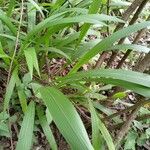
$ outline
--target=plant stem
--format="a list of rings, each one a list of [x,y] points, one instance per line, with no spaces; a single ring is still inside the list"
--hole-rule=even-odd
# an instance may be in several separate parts
[[[17,34],[16,39],[14,52],[12,58],[9,69],[8,74],[7,81],[7,85],[8,85],[10,78],[13,65],[13,64],[17,51],[19,41],[20,31],[22,22],[23,14],[23,7],[24,3],[23,0],[21,2],[20,18],[20,21],[19,22]]]
[[[137,109],[137,105],[138,107],[141,102],[137,102],[136,104],[132,106],[122,110],[111,115],[104,118],[103,120],[108,120],[113,118],[117,116],[127,112],[135,109],[136,107]],[[143,104],[144,105],[150,102],[148,101],[144,101]]]
[[[17,49],[19,41],[20,32],[22,21],[23,13],[23,9],[24,1],[22,0],[21,3],[20,15],[20,19],[17,33],[16,39],[14,52],[12,58],[9,69],[8,73],[7,82],[7,86],[8,86],[11,75],[11,73],[13,65],[14,60],[17,52]],[[14,150],[13,142],[11,130],[11,125],[10,120],[9,118],[8,125],[9,123],[9,128],[11,135],[10,136],[11,150]],[[9,115],[9,108],[7,111]]]

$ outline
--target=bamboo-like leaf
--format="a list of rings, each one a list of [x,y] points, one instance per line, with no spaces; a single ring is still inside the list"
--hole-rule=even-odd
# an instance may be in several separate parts
[[[0,124],[0,136],[4,136],[9,137],[11,136],[10,133],[9,129],[7,124],[1,121]]]
[[[80,33],[78,32],[76,32],[72,34],[68,34],[70,35],[66,37],[65,38],[60,40],[61,41],[56,42],[58,41],[54,41],[54,43],[56,46],[61,48],[62,47],[66,45],[66,46],[71,43],[74,42],[75,42],[75,39],[76,41],[79,37]]]
[[[40,12],[43,18],[45,17],[42,10],[38,4],[33,0],[27,0]]]
[[[93,14],[97,13],[101,4],[101,0],[93,0],[93,1],[89,9],[89,13],[88,11],[89,14]],[[80,43],[83,38],[86,34],[89,28],[90,28],[90,24],[84,24],[81,29],[80,37],[79,38],[78,43]]]
[[[53,20],[61,16],[67,12],[62,12],[64,13],[58,13],[60,14],[53,15],[43,21],[34,27],[34,29],[28,33],[25,39],[25,43],[24,44],[26,44],[26,42],[30,40],[33,36],[40,32],[40,31],[48,26],[48,24],[52,22],[53,21],[55,21]]]
[[[100,134],[99,127],[99,120],[96,114],[93,109],[94,109],[92,106],[91,101],[89,98],[89,104],[91,115],[92,129],[92,143],[95,150],[97,150],[101,149],[101,146],[103,146],[102,144],[103,138],[102,140],[102,135]]]
[[[29,3],[27,4],[28,14],[28,32],[33,30],[36,24],[36,10],[32,8],[35,7]]]
[[[149,93],[150,88],[148,87],[143,86],[138,84],[135,84],[130,82],[119,80],[114,79],[110,79],[104,78],[106,79],[101,79],[100,81],[107,84],[107,83],[119,86],[124,88],[129,89],[135,92],[136,93],[137,93],[144,96],[145,97],[146,97],[150,98],[150,91]]]
[[[91,144],[87,134],[84,126],[77,112],[69,100],[59,91],[54,88],[50,88],[48,87],[44,88],[44,87],[39,90],[43,100],[48,108],[53,118],[53,120],[67,141],[70,145],[72,149],[81,149],[82,147],[82,150],[93,150],[93,148]]]
[[[76,72],[82,65],[86,63],[93,57],[100,52],[108,49],[118,40],[131,34],[132,33],[137,32],[137,31],[147,27],[150,26],[150,21],[146,21],[144,22],[135,24],[118,31],[114,33],[110,36],[106,38],[100,42],[94,47],[83,56],[70,72],[70,74]]]
[[[150,85],[150,75],[142,73],[132,71],[128,70],[114,69],[99,69],[97,70],[93,70],[85,72],[81,72],[69,75],[65,77],[60,78],[56,81],[60,81],[60,85],[64,84],[65,83],[70,83],[83,80],[87,80],[91,81],[102,82],[109,84],[111,84],[123,87],[127,89],[133,90],[135,92],[146,97],[150,97],[150,91],[149,93]]]
[[[0,54],[0,58],[10,58],[11,59],[8,55],[4,54]]]
[[[135,51],[140,52],[148,53],[150,50],[150,48],[149,48],[145,46],[134,44],[122,44],[118,45],[115,45],[111,47],[108,47],[110,48],[104,50],[104,51],[117,50],[125,50],[130,49]],[[89,52],[91,47],[92,48],[101,40],[95,40],[91,42],[89,42],[87,43],[82,46],[78,47],[77,49],[72,55],[73,58],[72,59],[76,58],[78,59],[82,57],[88,52]]]
[[[6,25],[15,36],[17,32],[17,31],[15,26],[11,23],[10,18],[5,15],[4,12],[3,13],[1,9],[0,12],[0,19],[3,23],[7,24]]]
[[[56,0],[55,5],[52,7],[56,8],[60,7],[65,1],[66,0]]]
[[[91,78],[90,79],[98,78],[115,79],[124,81],[133,83],[138,84],[143,86],[148,87],[150,88],[150,75],[129,70],[115,69],[94,69],[96,70],[92,70],[85,72],[84,71],[63,77],[59,79],[58,78],[58,82],[60,79],[61,83],[62,81],[66,82],[71,81],[72,83],[73,79],[75,81],[85,79]]]
[[[65,57],[66,58],[71,61],[71,58],[66,54],[62,51],[61,50],[54,47],[48,47],[44,49],[42,49],[53,53],[55,53]]]
[[[7,14],[7,16],[9,16],[10,17],[12,13],[13,9],[15,6],[15,4],[16,0],[11,0],[9,3]]]
[[[16,83],[18,95],[22,109],[23,112],[25,113],[27,109],[27,102],[25,92],[23,87],[22,86],[21,81],[17,75]]]
[[[8,110],[10,100],[12,95],[17,81],[19,77],[18,76],[18,71],[16,67],[13,72],[9,82],[6,88],[6,91],[4,101],[4,110],[5,112],[7,108]]]
[[[99,119],[97,115],[94,107],[93,106],[93,105],[89,99],[89,105],[91,113],[91,116],[95,122],[96,126],[96,130],[97,128],[97,126],[100,131],[102,135],[106,142],[109,149],[110,150],[115,150],[115,146],[112,139],[111,134],[110,136],[109,132],[102,121]],[[96,136],[94,139],[97,145]]]
[[[147,53],[150,51],[150,48],[149,48],[145,46],[134,44],[123,44],[119,45],[115,45],[108,49],[111,50],[109,49],[114,50],[119,49],[120,50],[124,50],[131,49],[135,51]]]
[[[11,40],[14,41],[16,40],[16,37],[14,36],[9,35],[5,34],[0,34],[0,37],[3,37]]]
[[[19,138],[17,143],[16,150],[30,150],[32,146],[32,141],[33,131],[34,125],[35,109],[35,105],[33,101],[31,102],[30,103],[28,107],[24,117],[23,120],[21,127],[20,134],[19,132],[19,137],[17,138]]]
[[[21,106],[22,107],[22,111],[25,113],[27,109],[27,102],[25,93],[23,89],[18,89],[18,94]]]
[[[71,17],[63,18],[59,17],[63,15],[68,12],[67,11],[62,13],[61,13],[51,16],[43,21],[37,25],[35,27],[31,32],[29,32],[25,39],[26,42],[31,39],[31,38],[42,30],[42,29],[58,25],[65,24],[75,23],[82,22],[93,24],[99,24],[106,25],[106,24],[102,22],[104,21],[108,21],[123,22],[122,20],[112,16],[108,16],[103,14],[94,14],[82,15]]]
[[[28,67],[30,72],[31,77],[32,79],[33,71],[34,66],[36,70],[39,76],[40,76],[40,73],[38,63],[37,56],[35,50],[35,49],[36,48],[33,47],[29,48],[25,50],[24,51],[24,52],[26,59]]]
[[[41,125],[45,135],[46,135],[46,137],[49,143],[52,150],[57,150],[57,145],[55,139],[51,130],[48,123],[44,114],[44,111],[40,109],[42,108],[38,107],[37,108],[37,112],[39,119]]]

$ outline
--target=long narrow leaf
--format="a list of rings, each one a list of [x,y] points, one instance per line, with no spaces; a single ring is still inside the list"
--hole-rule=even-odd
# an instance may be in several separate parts
[[[89,101],[89,104],[92,117],[94,118],[97,124],[99,129],[101,132],[101,133],[103,136],[106,142],[109,149],[110,150],[115,150],[115,146],[112,139],[110,134],[109,133],[109,132],[102,121],[99,119],[96,113],[95,108],[94,108],[92,103]]]
[[[115,69],[95,69],[97,70],[92,70],[85,72],[84,71],[63,77],[59,79],[58,78],[58,82],[60,80],[61,82],[65,81],[64,82],[72,81],[71,82],[74,80],[75,81],[85,79],[103,78],[110,79],[108,78],[113,79],[115,79],[124,81],[133,83],[138,84],[143,86],[148,87],[150,88],[150,75],[129,70]]]
[[[13,34],[14,35],[16,35],[17,31],[15,26],[11,23],[10,18],[5,15],[4,12],[3,13],[1,9],[0,12],[0,20],[7,25],[7,26]]]
[[[90,100],[89,98],[89,104],[91,115],[92,129],[92,143],[95,150],[97,150],[101,149],[101,146],[103,146],[102,143],[103,139],[100,133],[99,128],[99,120],[96,114],[96,112],[95,114]]]
[[[72,149],[81,149],[82,147],[82,150],[93,150],[93,148],[90,142],[84,126],[78,114],[73,106],[69,100],[59,91],[54,88],[51,88],[47,87],[45,88],[41,88],[40,91],[41,95],[43,100],[47,106],[52,116],[55,123],[67,141],[70,145]]]
[[[38,4],[34,1],[32,0],[27,0],[40,12],[43,18],[45,17],[42,10]]]
[[[76,72],[82,65],[86,63],[93,57],[100,52],[110,48],[113,44],[114,43],[118,40],[131,34],[132,33],[137,32],[137,31],[147,27],[150,26],[150,21],[146,21],[144,22],[135,24],[118,31],[114,33],[110,36],[106,38],[100,42],[94,47],[83,56],[70,72],[70,74]]]
[[[35,50],[35,49],[36,48],[32,47],[30,48],[29,48],[25,50],[24,51],[24,52],[26,59],[28,67],[30,72],[31,77],[32,79],[33,72],[33,68],[35,68],[39,76],[40,76],[40,72],[39,69],[37,56]]]
[[[41,125],[45,135],[46,135],[46,137],[49,143],[52,150],[57,150],[57,145],[55,139],[51,130],[48,123],[44,114],[44,111],[40,109],[42,108],[38,107],[37,108],[37,112],[39,119]]]
[[[24,117],[23,120],[21,127],[20,134],[19,132],[19,137],[18,137],[19,139],[17,143],[16,150],[30,150],[32,146],[32,141],[33,131],[34,125],[35,109],[35,105],[33,101],[29,104],[29,105]]]
[[[97,13],[101,4],[101,0],[93,0],[93,1],[89,9],[89,13],[88,11],[89,14],[93,14]],[[78,43],[80,43],[83,38],[86,34],[89,28],[90,28],[90,24],[84,24],[81,29],[80,37],[79,38]]]
[[[6,91],[4,101],[4,112],[7,108],[8,110],[10,100],[14,90],[16,83],[18,79],[18,74],[17,67],[13,72],[9,82],[6,88]]]

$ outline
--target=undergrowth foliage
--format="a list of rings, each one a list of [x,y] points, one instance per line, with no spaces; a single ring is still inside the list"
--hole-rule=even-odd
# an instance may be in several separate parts
[[[127,26],[129,24],[121,18],[120,13],[133,3],[119,0],[116,4],[114,0],[55,0],[50,1],[24,0],[11,0],[9,1],[0,1],[0,70],[0,83],[5,85],[0,87],[4,90],[0,102],[2,105],[0,108],[0,138],[9,137],[11,149],[26,150],[33,149],[37,138],[36,132],[41,132],[45,134],[50,149],[54,150],[59,149],[63,149],[58,141],[55,131],[63,136],[68,149],[83,150],[93,150],[104,149],[115,150],[122,146],[126,149],[131,148],[134,150],[137,138],[141,143],[142,147],[150,136],[150,129],[146,129],[144,140],[141,142],[137,134],[140,123],[142,129],[142,123],[137,121],[133,117],[134,126],[126,138],[120,138],[122,135],[118,137],[118,142],[115,137],[117,133],[110,126],[123,124],[125,120],[117,115],[110,120],[106,118],[118,112],[110,108],[117,104],[118,99],[126,99],[130,95],[135,95],[134,99],[139,102],[139,96],[143,104],[147,104],[150,97],[150,75],[126,69],[117,69],[101,68],[93,69],[96,62],[101,54],[105,52],[110,52],[111,50],[124,52],[129,49],[146,55],[150,50],[147,46],[126,42],[122,44],[117,44],[118,40],[129,37],[143,29],[150,27],[150,21],[145,21],[144,17],[137,23]],[[140,107],[140,113],[146,115],[150,113],[148,109],[144,107]],[[126,24],[124,28],[114,31],[116,24]],[[119,91],[114,90],[114,86],[121,87]],[[106,33],[105,37],[100,33]],[[130,139],[134,143],[129,143]]]

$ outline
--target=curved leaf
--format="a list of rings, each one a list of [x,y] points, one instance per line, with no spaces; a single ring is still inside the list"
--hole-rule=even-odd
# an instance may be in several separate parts
[[[84,71],[69,75],[65,77],[63,77],[57,80],[63,82],[63,81],[66,82],[71,81],[71,83],[74,79],[74,81],[79,80],[91,78],[91,79],[98,78],[103,78],[110,79],[108,78],[120,80],[133,83],[141,85],[146,87],[150,87],[150,75],[129,70],[115,69],[94,69],[96,70],[92,70],[85,72]]]
[[[44,87],[39,90],[43,100],[48,108],[48,109],[52,116],[53,120],[62,134],[70,145],[72,149],[81,149],[82,147],[82,150],[93,150],[93,148],[91,144],[84,126],[77,112],[71,103],[66,97],[66,96],[61,93],[61,92],[54,88],[46,87],[44,89]]]
[[[52,16],[46,19],[37,25],[35,27],[32,31],[27,34],[29,35],[27,35],[25,40],[29,40],[35,35],[41,31],[42,29],[58,25],[62,24],[66,24],[82,22],[93,24],[100,24],[104,25],[106,24],[101,21],[112,21],[123,22],[122,20],[112,16],[108,16],[103,14],[91,14],[75,16],[73,17],[61,18],[59,17],[66,13],[68,12],[62,12],[64,13],[60,13]]]
[[[150,21],[146,21],[144,22],[135,24],[118,31],[114,33],[110,36],[106,38],[100,42],[94,47],[83,56],[70,72],[70,74],[76,72],[82,65],[86,63],[93,57],[100,52],[108,49],[118,40],[131,34],[132,33],[137,32],[137,31],[147,27],[150,26]]]
[[[60,81],[59,86],[63,85],[65,83],[72,83],[72,82],[84,80],[89,81],[103,82],[104,83],[111,84],[123,87],[124,88],[129,89],[137,93],[146,97],[150,97],[150,91],[149,93],[150,87],[150,75],[142,73],[127,70],[115,69],[99,69],[97,70],[93,70],[85,72],[77,72],[79,73],[69,75],[65,77],[60,78],[56,81]]]

